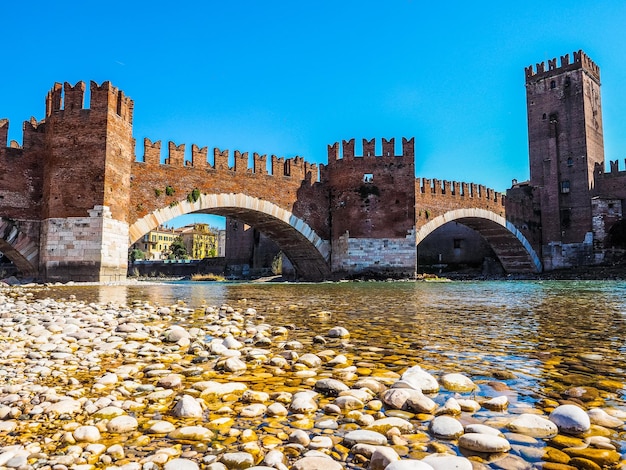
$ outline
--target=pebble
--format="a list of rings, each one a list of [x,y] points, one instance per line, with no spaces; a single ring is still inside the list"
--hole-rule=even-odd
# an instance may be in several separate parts
[[[464,428],[460,421],[452,417],[445,415],[435,417],[430,423],[429,430],[433,436],[445,439],[455,439],[464,433]]]
[[[463,448],[477,452],[493,453],[500,452],[507,452],[511,449],[510,444],[505,438],[488,434],[472,433],[465,433],[458,440],[458,445]]]
[[[558,427],[551,421],[539,415],[525,413],[508,423],[507,428],[513,432],[539,438],[544,438],[556,436],[558,433]]]
[[[590,419],[585,410],[575,405],[566,404],[559,406],[552,411],[549,416],[550,421],[554,422],[557,426],[560,432],[567,434],[581,434],[589,430],[591,425]]]

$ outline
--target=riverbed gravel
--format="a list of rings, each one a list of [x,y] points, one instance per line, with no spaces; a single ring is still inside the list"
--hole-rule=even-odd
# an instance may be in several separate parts
[[[622,448],[625,432],[626,410],[605,406],[601,395],[580,387],[566,391],[561,399],[547,399],[531,404],[510,399],[516,392],[494,377],[472,377],[470,371],[442,371],[407,362],[399,373],[361,359],[370,351],[360,351],[351,342],[347,325],[330,325],[326,331],[311,331],[309,340],[293,337],[293,325],[267,324],[262,313],[245,303],[191,308],[182,303],[160,307],[140,300],[127,305],[86,303],[75,300],[36,299],[27,289],[7,288],[0,291],[0,469],[88,470],[104,468],[129,470],[260,469],[345,469],[368,468],[373,470],[430,469],[626,469]]]

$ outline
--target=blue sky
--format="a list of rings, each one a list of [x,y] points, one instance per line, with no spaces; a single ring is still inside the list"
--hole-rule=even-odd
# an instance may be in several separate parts
[[[299,155],[312,162],[326,163],[326,144],[356,137],[359,152],[361,138],[396,138],[398,151],[402,137],[416,137],[416,176],[478,183],[504,192],[513,178],[524,181],[529,175],[528,164],[524,66],[582,49],[601,67],[606,159],[626,158],[626,87],[621,86],[626,77],[626,1],[426,2],[408,0],[368,1],[288,1],[120,2],[90,2],[34,1],[8,1],[1,7],[4,64],[0,79],[0,117],[10,118],[10,138],[21,142],[21,122],[32,117],[43,119],[45,94],[55,82],[110,81],[135,101],[134,138],[168,141],[205,146],[290,157]]]

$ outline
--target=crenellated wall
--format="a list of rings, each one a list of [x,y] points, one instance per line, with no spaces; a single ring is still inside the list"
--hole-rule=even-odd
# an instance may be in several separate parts
[[[424,178],[416,178],[415,187],[416,227],[421,227],[429,221],[452,210],[463,208],[477,208],[491,211],[500,216],[505,216],[505,205],[506,197],[502,194],[484,186],[470,183]]]
[[[328,232],[324,217],[314,217],[299,208],[296,203],[305,194],[309,203],[317,206],[320,212],[327,213],[327,202],[322,191],[310,189],[318,182],[318,165],[307,163],[302,157],[288,158],[281,158],[271,155],[271,173],[267,167],[267,156],[254,153],[250,162],[249,153],[235,150],[231,161],[229,150],[213,149],[213,162],[209,161],[207,147],[199,147],[193,143],[191,160],[184,160],[185,144],[177,145],[169,141],[167,154],[161,164],[161,142],[144,139],[144,153],[142,161],[133,162],[131,170],[131,179],[130,204],[127,215],[129,224],[164,206],[174,205],[192,196],[193,191],[197,190],[204,194],[241,194],[270,201],[282,208],[291,211],[296,215],[305,215],[307,220],[313,219],[312,228],[325,236]]]
[[[548,60],[547,69],[545,62],[538,62],[535,67],[531,65],[525,68],[525,73],[526,81],[537,80],[558,73],[566,72],[572,70],[582,67],[596,79],[600,80],[600,71],[599,66],[590,59],[584,51],[581,50],[573,52],[571,62],[570,55],[566,54],[560,57],[560,66],[557,65],[557,58]]]

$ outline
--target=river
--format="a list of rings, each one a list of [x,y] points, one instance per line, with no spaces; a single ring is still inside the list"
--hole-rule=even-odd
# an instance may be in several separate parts
[[[293,325],[298,339],[306,341],[336,325],[345,326],[351,333],[350,341],[357,349],[371,348],[367,361],[375,360],[387,369],[400,370],[415,363],[439,373],[462,372],[476,380],[493,376],[494,370],[513,372],[516,377],[505,380],[516,393],[518,400],[532,402],[550,397],[555,398],[572,387],[592,387],[604,395],[606,406],[626,407],[622,384],[626,383],[623,354],[626,342],[626,281],[514,281],[474,282],[379,282],[302,284],[185,282],[181,281],[120,286],[77,286],[58,288],[40,294],[57,298],[73,294],[80,300],[125,304],[135,300],[147,300],[154,304],[169,305],[182,302],[191,307],[206,305],[243,304],[256,308],[271,325]]]

